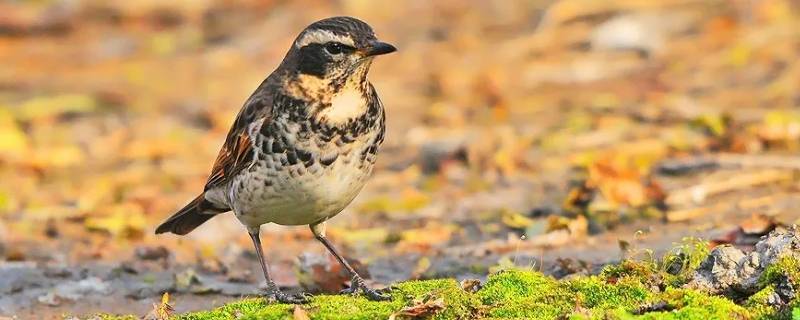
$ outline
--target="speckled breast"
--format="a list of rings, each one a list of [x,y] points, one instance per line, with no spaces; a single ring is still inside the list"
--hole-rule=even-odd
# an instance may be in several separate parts
[[[246,225],[255,226],[270,222],[285,225],[302,225],[322,222],[342,211],[356,196],[364,185],[373,168],[378,147],[383,139],[383,124],[377,122],[359,134],[322,135],[309,129],[309,124],[286,121],[277,121],[270,130],[271,135],[257,137],[256,161],[246,170],[235,178],[231,187],[231,197],[237,217]]]

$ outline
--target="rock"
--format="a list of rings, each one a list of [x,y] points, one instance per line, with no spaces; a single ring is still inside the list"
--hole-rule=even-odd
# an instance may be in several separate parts
[[[59,296],[52,292],[48,293],[38,297],[37,300],[41,303],[50,306],[58,306],[61,304],[62,300]]]
[[[471,293],[475,293],[481,289],[482,288],[482,284],[480,280],[478,279],[465,279],[460,282],[460,287],[465,291]]]
[[[566,277],[575,275],[582,276],[590,274],[593,272],[591,263],[586,261],[568,258],[557,258],[553,264],[547,271],[548,274],[552,274],[556,279],[561,279]]]
[[[758,280],[767,267],[778,262],[779,259],[786,257],[800,258],[800,231],[796,225],[788,229],[778,228],[761,239],[755,246],[755,251],[746,254],[739,249],[726,245],[716,247],[695,271],[690,281],[686,284],[687,288],[699,289],[716,294],[724,294],[730,296],[740,294],[750,294],[758,290]],[[786,297],[795,293],[781,292]]]
[[[693,287],[706,289],[706,290],[717,293],[731,289],[733,287],[741,281],[742,277],[739,273],[741,269],[739,265],[740,261],[744,261],[745,255],[742,251],[734,247],[728,245],[724,245],[715,248],[701,264],[696,271],[696,275],[690,283]],[[750,273],[753,271],[746,271]]]
[[[111,293],[111,286],[108,282],[96,277],[88,277],[81,280],[72,280],[60,282],[52,289],[40,295],[36,298],[40,303],[51,306],[58,306],[67,301],[77,301],[89,297],[94,297],[102,295],[106,295]]]
[[[22,291],[27,288],[39,286],[43,286],[45,284],[41,281],[44,278],[43,273],[40,269],[36,268],[35,264],[24,262],[15,262],[11,263],[0,263],[0,297],[16,293]]]
[[[167,292],[175,291],[175,277],[169,272],[157,272],[153,273],[142,274],[144,275],[126,273],[121,275],[113,281],[113,287],[122,293],[126,297],[136,299],[142,299],[151,298]]]
[[[166,259],[169,255],[169,251],[165,247],[161,246],[140,246],[135,249],[135,254],[139,259],[146,260],[155,260]]]
[[[97,277],[90,277],[76,281],[66,281],[59,284],[55,287],[54,292],[57,295],[64,298],[72,300],[77,300],[89,295],[93,295],[98,294],[103,295],[111,292],[111,287],[109,283]]]
[[[216,293],[228,296],[237,296],[258,295],[260,292],[259,287],[252,283],[246,283],[229,281],[227,278],[221,278],[212,276],[198,275],[199,279],[203,286],[202,285],[203,290],[196,291],[195,293]]]
[[[207,290],[200,278],[194,269],[189,268],[180,272],[179,272],[174,275],[174,280],[176,291],[180,292],[197,293],[207,293]]]
[[[250,283],[255,281],[254,275],[252,271],[248,269],[241,268],[238,268],[227,271],[226,276],[227,281],[234,283]]]
[[[45,276],[52,278],[68,278],[72,276],[73,274],[72,270],[64,266],[49,266],[42,269]]]
[[[786,276],[784,275],[780,277],[775,286],[775,291],[769,301],[771,305],[784,305],[789,303],[795,299],[796,293],[793,286],[791,280]]]
[[[786,230],[779,229],[772,232],[756,244],[755,248],[755,252],[760,254],[761,258],[761,266],[764,267],[775,262],[780,258],[787,255],[796,256],[800,254],[797,250],[800,249],[800,231],[796,225]]]
[[[451,139],[447,140],[443,139],[432,141],[430,141],[421,145],[419,149],[419,158],[418,162],[421,166],[424,173],[431,174],[438,172],[444,162],[453,159],[457,159],[463,161],[465,156],[462,143],[456,139]]]

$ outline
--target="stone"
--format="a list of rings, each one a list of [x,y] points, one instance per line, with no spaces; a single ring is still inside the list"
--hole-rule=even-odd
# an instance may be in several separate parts
[[[695,271],[691,279],[685,286],[689,288],[698,289],[717,294],[724,294],[728,296],[734,296],[738,294],[752,294],[758,290],[758,281],[764,271],[771,265],[786,257],[800,258],[800,233],[796,225],[788,229],[778,228],[762,238],[755,246],[755,250],[746,254],[740,250],[730,245],[724,245],[714,248],[709,255]]]

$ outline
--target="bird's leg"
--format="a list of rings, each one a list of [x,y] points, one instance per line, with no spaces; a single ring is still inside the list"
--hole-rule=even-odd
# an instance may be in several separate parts
[[[304,295],[294,296],[283,293],[271,278],[268,266],[263,254],[260,236],[259,229],[255,227],[255,230],[249,230],[249,234],[254,244],[256,252],[264,274],[266,280],[267,288],[266,295],[268,299],[277,301],[281,303],[300,304],[307,303],[308,299]]]
[[[361,290],[369,300],[376,301],[390,300],[391,297],[367,286],[364,280],[338,252],[325,236],[324,227],[324,221],[323,223],[310,226],[315,238],[323,244],[327,248],[330,253],[334,255],[341,265],[345,267],[352,277],[351,284],[349,288],[341,291],[341,293],[346,293],[351,294],[356,293]]]

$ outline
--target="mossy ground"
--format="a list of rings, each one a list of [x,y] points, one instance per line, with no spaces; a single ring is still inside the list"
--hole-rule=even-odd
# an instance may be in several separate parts
[[[800,304],[792,301],[775,304],[776,286],[787,284],[794,287],[800,273],[800,263],[794,258],[784,258],[763,273],[759,286],[761,290],[742,300],[735,301],[723,296],[715,296],[699,291],[682,288],[691,272],[709,251],[702,246],[692,244],[679,247],[660,261],[625,261],[619,264],[608,266],[598,275],[558,280],[531,270],[509,269],[491,275],[480,290],[473,292],[464,291],[456,280],[449,279],[410,281],[397,284],[391,294],[392,301],[373,302],[359,296],[325,295],[313,297],[311,303],[299,307],[301,313],[311,319],[402,319],[410,317],[409,309],[416,305],[418,318],[433,319],[702,319],[800,319]],[[283,304],[268,304],[261,298],[251,298],[228,304],[213,310],[177,315],[175,319],[295,319],[296,306]],[[418,307],[427,303],[429,308]]]

